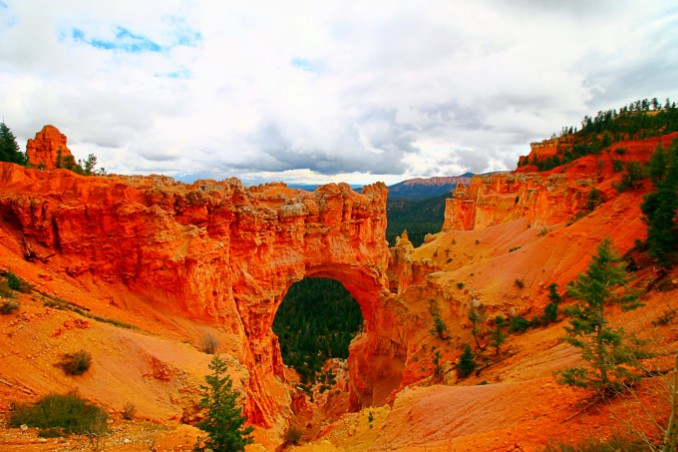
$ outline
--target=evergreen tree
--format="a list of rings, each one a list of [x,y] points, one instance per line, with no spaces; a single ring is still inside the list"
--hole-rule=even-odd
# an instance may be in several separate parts
[[[548,297],[551,302],[545,307],[544,314],[544,324],[552,323],[556,321],[558,316],[559,305],[562,299],[557,290],[557,283],[551,283],[549,286],[549,293]]]
[[[471,330],[475,343],[477,348],[482,351],[485,347],[481,346],[479,339],[479,337],[482,333],[481,329],[485,319],[484,313],[481,309],[477,309],[473,301],[472,300],[469,310],[468,318],[472,325]]]
[[[252,427],[244,427],[246,418],[242,413],[242,409],[237,406],[237,394],[232,388],[232,381],[226,373],[227,368],[226,363],[220,356],[215,355],[209,365],[212,374],[205,376],[206,385],[201,385],[203,396],[199,404],[201,408],[207,409],[207,415],[205,419],[197,423],[197,426],[208,434],[208,438],[205,442],[205,447],[217,452],[223,452],[244,451],[245,446],[253,442],[251,435]],[[197,444],[194,450],[203,450]]]
[[[495,348],[495,354],[499,356],[501,345],[506,341],[506,336],[502,329],[506,324],[506,322],[503,316],[497,316],[495,319],[495,329],[491,332],[490,337],[490,342],[491,346]]]
[[[675,220],[678,209],[678,196],[676,192],[678,188],[678,140],[674,140],[668,154],[659,146],[648,165],[650,177],[654,187],[654,191],[645,195],[641,208],[645,216],[645,220],[648,225],[647,236],[648,253],[657,260],[658,264],[665,268],[671,268],[678,258],[678,227]]]
[[[0,161],[10,162],[26,166],[27,162],[27,159],[25,154],[21,152],[14,135],[4,122],[0,122]]]
[[[624,384],[637,378],[627,367],[634,362],[634,355],[626,344],[626,338],[623,329],[613,329],[608,324],[606,308],[616,303],[626,310],[632,310],[642,305],[637,302],[637,294],[626,290],[617,290],[627,285],[629,278],[624,268],[624,263],[614,249],[609,238],[605,238],[597,248],[597,252],[587,270],[579,275],[577,279],[568,287],[568,293],[579,302],[565,311],[572,317],[571,327],[565,327],[567,332],[566,341],[581,350],[583,359],[590,363],[591,368],[569,368],[556,372],[558,381],[567,385],[585,388],[593,387],[600,394],[619,391]]]
[[[460,357],[459,362],[457,365],[457,374],[460,379],[466,378],[476,369],[477,365],[475,361],[475,357],[473,353],[469,344],[465,344],[464,349]]]

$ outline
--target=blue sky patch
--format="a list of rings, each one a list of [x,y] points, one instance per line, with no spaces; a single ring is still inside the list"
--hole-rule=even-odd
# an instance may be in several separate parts
[[[191,71],[186,68],[183,67],[175,71],[162,74],[156,74],[156,76],[160,77],[164,77],[174,79],[187,79],[191,77]]]
[[[291,64],[296,67],[306,72],[315,73],[319,72],[320,66],[307,59],[296,57],[291,60]]]
[[[99,49],[110,50],[118,50],[131,53],[150,52],[159,52],[163,49],[160,45],[141,35],[135,34],[123,27],[117,27],[117,32],[114,39],[110,40],[91,38],[87,38],[82,30],[77,28],[73,28],[72,33],[72,38],[76,41],[85,43]]]

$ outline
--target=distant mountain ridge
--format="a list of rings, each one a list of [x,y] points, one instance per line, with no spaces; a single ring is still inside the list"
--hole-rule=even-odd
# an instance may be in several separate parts
[[[468,184],[474,174],[469,172],[459,176],[449,177],[414,178],[389,186],[389,199],[423,200],[424,199],[451,193],[456,188],[459,183]]]

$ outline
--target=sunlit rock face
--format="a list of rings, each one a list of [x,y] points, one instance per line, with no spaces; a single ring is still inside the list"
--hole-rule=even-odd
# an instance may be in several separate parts
[[[586,208],[589,193],[595,185],[605,200],[617,194],[612,183],[621,179],[621,172],[615,170],[614,161],[646,163],[659,144],[667,148],[678,136],[678,132],[641,140],[620,141],[596,154],[588,155],[548,171],[536,172],[537,167],[529,163],[557,156],[563,157],[563,153],[573,144],[572,139],[567,137],[549,140],[539,143],[532,143],[530,155],[520,158],[521,165],[516,171],[482,176],[474,176],[466,187],[460,184],[447,201],[443,230],[478,230],[526,217],[532,227],[544,227],[568,220]]]
[[[289,188],[280,183],[246,188],[236,178],[223,181],[199,181],[189,186],[165,177],[81,176],[66,170],[42,171],[0,162],[0,216],[37,251],[61,260],[69,276],[95,278],[105,283],[122,284],[155,304],[184,317],[216,325],[238,338],[229,352],[248,367],[246,412],[251,422],[264,426],[273,424],[286,403],[272,397],[267,389],[273,380],[282,381],[284,373],[278,341],[271,328],[276,311],[291,284],[306,277],[328,277],[340,281],[359,303],[365,320],[364,334],[352,345],[350,390],[354,408],[384,398],[399,385],[399,365],[374,358],[401,354],[397,347],[384,348],[384,344],[392,342],[393,316],[385,311],[391,296],[385,274],[390,252],[385,240],[387,187],[381,183],[365,187],[360,195],[345,184],[330,184],[309,192]]]
[[[36,134],[34,139],[29,139],[27,143],[26,153],[30,164],[35,167],[47,170],[55,169],[57,166],[57,161],[59,157],[63,160],[74,157],[67,146],[67,137],[60,132],[57,128],[51,125],[45,125],[41,131]]]

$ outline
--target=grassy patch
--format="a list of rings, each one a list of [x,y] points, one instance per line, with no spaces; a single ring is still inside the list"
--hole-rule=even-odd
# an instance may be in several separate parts
[[[92,314],[85,308],[57,297],[52,297],[42,293],[43,299],[43,305],[51,308],[73,312],[83,317],[98,321],[98,322],[107,323],[122,328],[134,330],[138,330],[138,327],[113,319],[107,318]]]
[[[546,445],[542,452],[616,452],[620,451],[629,452],[643,452],[649,450],[647,444],[636,440],[627,440],[613,436],[611,439],[604,440],[596,439],[588,439],[575,444],[570,444],[562,442],[553,442]]]
[[[16,428],[24,424],[30,427],[36,427],[46,431],[45,435],[53,435],[57,432],[63,434],[97,434],[105,431],[107,415],[102,409],[90,404],[75,393],[63,394],[49,394],[34,404],[30,405],[15,405],[9,416],[9,423],[10,427]]]
[[[26,293],[30,293],[32,290],[32,285],[26,281],[19,277],[11,271],[7,271],[6,278],[7,276],[7,284],[9,288],[15,291]]]

